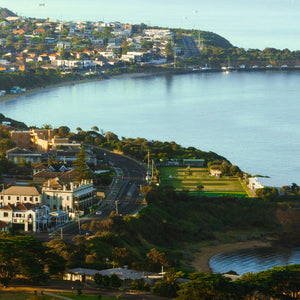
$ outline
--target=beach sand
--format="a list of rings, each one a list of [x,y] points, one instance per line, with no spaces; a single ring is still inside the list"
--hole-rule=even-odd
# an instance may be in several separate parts
[[[250,241],[233,243],[219,244],[221,245],[211,246],[201,247],[199,252],[195,254],[195,258],[193,262],[192,263],[193,268],[198,272],[203,272],[210,273],[213,271],[210,269],[209,262],[210,258],[215,255],[219,253],[234,250],[244,249],[248,248],[257,247],[269,247],[271,246],[271,242],[267,241],[253,240],[255,241]]]

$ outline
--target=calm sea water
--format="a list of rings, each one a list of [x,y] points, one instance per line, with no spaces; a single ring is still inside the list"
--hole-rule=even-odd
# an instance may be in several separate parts
[[[210,266],[214,272],[220,273],[224,273],[232,270],[236,272],[240,275],[250,272],[256,273],[262,271],[270,269],[276,266],[280,266],[300,263],[300,247],[296,248],[254,248],[230,251],[218,254],[214,256],[210,259]]]
[[[28,95],[0,104],[0,112],[7,116],[24,122],[29,125],[41,126],[47,123],[55,127],[67,124],[73,131],[78,127],[88,131],[94,124],[106,131],[113,131],[120,137],[144,137],[151,140],[175,141],[184,146],[193,146],[206,151],[212,151],[224,156],[245,171],[254,174],[271,176],[273,185],[280,186],[294,182],[300,185],[300,100],[300,72],[260,73],[233,73],[216,73],[193,74],[114,79],[58,88]]]

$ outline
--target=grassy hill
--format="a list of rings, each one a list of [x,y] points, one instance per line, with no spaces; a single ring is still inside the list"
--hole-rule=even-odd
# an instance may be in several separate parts
[[[226,49],[234,47],[233,46],[228,40],[221,36],[215,33],[207,31],[200,31],[201,37],[201,39],[205,45],[210,46],[218,47]]]
[[[92,222],[88,228],[96,234],[88,240],[89,255],[94,255],[100,263],[107,257],[111,257],[115,248],[127,249],[128,255],[122,262],[136,268],[147,268],[149,262],[146,255],[153,248],[166,255],[169,265],[178,267],[183,266],[188,266],[193,259],[193,249],[201,243],[214,242],[220,243],[250,240],[264,238],[270,234],[278,237],[283,230],[282,220],[278,218],[278,211],[283,211],[277,203],[252,198],[220,197],[202,197],[192,196],[185,192],[176,193],[173,188],[167,187],[162,188],[154,187],[148,193],[146,198],[148,205],[136,217],[112,215],[108,220],[101,222]]]
[[[1,8],[0,6],[0,18],[13,17],[15,17],[18,16],[11,11],[5,8]]]

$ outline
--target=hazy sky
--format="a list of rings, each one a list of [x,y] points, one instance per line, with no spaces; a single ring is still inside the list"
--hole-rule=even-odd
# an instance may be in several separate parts
[[[262,49],[268,46],[283,49],[300,50],[300,0],[184,0],[153,0],[149,1],[139,0],[118,0],[110,1],[88,0],[0,0],[0,6],[8,8],[22,16],[39,17],[47,17],[66,20],[117,21],[133,23],[139,23],[143,22],[152,25],[171,27],[193,28],[215,32],[223,36],[236,46],[247,48],[258,48]],[[46,6],[39,6],[39,2],[44,2]]]

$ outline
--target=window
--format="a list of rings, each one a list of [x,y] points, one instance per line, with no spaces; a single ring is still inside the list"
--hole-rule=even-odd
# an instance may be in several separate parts
[[[17,196],[17,201],[21,200],[19,198],[21,197]]]
[[[35,201],[38,202],[38,197],[37,198],[36,196]]]
[[[30,201],[33,202],[33,197],[30,197]]]
[[[8,217],[8,212],[4,212],[3,216],[6,217]]]
[[[3,200],[3,196],[1,196],[1,200]]]
[[[27,201],[27,197],[24,197],[24,201]]]
[[[49,194],[48,196],[47,194],[47,200],[51,199],[50,198]]]
[[[8,200],[11,200],[11,198],[12,197],[8,196]]]

